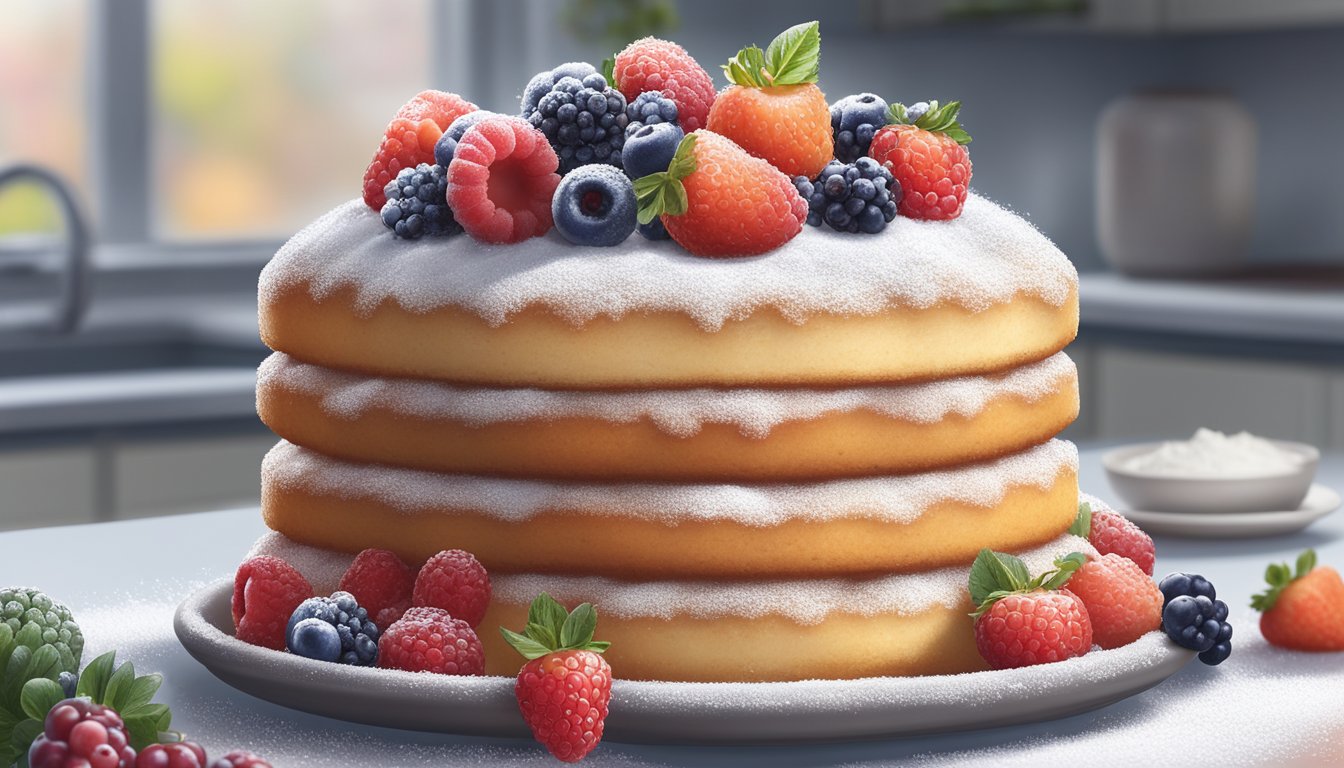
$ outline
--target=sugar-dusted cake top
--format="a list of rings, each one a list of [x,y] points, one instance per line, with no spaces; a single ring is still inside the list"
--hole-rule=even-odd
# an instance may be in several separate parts
[[[959,219],[931,222],[899,217],[878,234],[862,237],[810,227],[779,248],[761,256],[728,260],[698,258],[671,242],[632,237],[612,248],[574,246],[553,233],[512,245],[491,245],[468,238],[428,238],[409,242],[389,237],[378,215],[356,200],[330,211],[293,237],[275,256],[261,276],[262,301],[300,285],[319,299],[352,288],[360,312],[371,314],[379,305],[389,301],[408,311],[422,313],[450,307],[468,311],[497,326],[525,308],[546,308],[576,326],[600,317],[618,318],[631,312],[680,312],[710,331],[763,308],[773,308],[792,321],[802,323],[812,314],[873,315],[894,307],[926,308],[949,303],[977,312],[1024,295],[1061,307],[1076,287],[1077,271],[1064,255],[1028,222],[985,198],[971,194]]]

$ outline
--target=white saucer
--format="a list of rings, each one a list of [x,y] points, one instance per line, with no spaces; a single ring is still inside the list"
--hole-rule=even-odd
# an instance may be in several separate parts
[[[971,730],[1057,719],[1100,708],[1153,687],[1184,667],[1196,654],[1178,647],[1158,630],[1120,649],[1098,650],[1064,662],[1012,670],[923,677],[759,683],[673,683],[615,680],[605,737],[610,741],[674,744],[756,744],[836,741]],[[513,678],[433,675],[325,663],[249,645],[234,638],[230,611],[231,579],[204,587],[178,607],[173,628],[185,649],[219,679],[248,694],[294,709],[358,723],[435,732],[527,738],[528,733],[516,706]]]
[[[1206,512],[1163,512],[1128,510],[1122,513],[1149,533],[1181,537],[1212,538],[1248,538],[1283,535],[1297,532],[1337,510],[1341,504],[1341,495],[1334,490],[1321,484],[1313,484],[1300,507],[1293,511],[1212,513]]]

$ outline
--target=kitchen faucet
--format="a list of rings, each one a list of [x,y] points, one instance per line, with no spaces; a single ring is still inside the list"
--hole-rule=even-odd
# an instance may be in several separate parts
[[[89,264],[89,246],[87,230],[80,212],[68,187],[59,177],[47,170],[34,165],[18,164],[0,169],[0,190],[12,183],[27,181],[45,188],[55,200],[61,212],[65,230],[65,261],[57,304],[49,315],[33,318],[19,315],[17,319],[5,319],[0,312],[0,331],[39,332],[66,334],[76,330],[88,306]]]

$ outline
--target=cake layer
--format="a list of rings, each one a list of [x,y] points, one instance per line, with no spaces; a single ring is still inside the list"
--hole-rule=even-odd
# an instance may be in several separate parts
[[[973,194],[960,218],[947,223],[896,219],[880,234],[862,239],[811,227],[779,249],[754,258],[718,260],[693,257],[672,244],[633,237],[614,248],[584,248],[565,243],[555,233],[507,247],[489,246],[464,237],[407,242],[389,237],[378,216],[357,201],[341,206],[304,229],[279,251],[260,276],[260,317],[263,340],[272,348],[324,366],[381,375],[432,378],[463,384],[571,389],[664,388],[699,386],[842,386],[932,379],[997,371],[1048,357],[1072,341],[1077,329],[1077,274],[1070,263],[1050,241],[1017,216]]]
[[[526,623],[528,604],[543,590],[569,606],[591,601],[599,613],[597,638],[613,643],[606,654],[616,676],[625,679],[696,681],[769,681],[961,673],[985,668],[974,643],[967,584],[968,566],[962,565],[919,573],[864,579],[779,580],[735,582],[680,581],[622,582],[603,578],[492,574],[493,599],[478,632],[485,646],[487,673],[514,676],[523,660],[499,636],[500,625],[520,632]],[[307,576],[320,594],[334,588],[352,556],[303,546],[274,533],[258,541],[251,554],[270,554],[287,560]],[[1095,553],[1086,540],[1066,535],[1019,554],[1034,575],[1051,567],[1054,560],[1070,552]]]
[[[335,457],[452,473],[568,479],[675,481],[789,481],[916,472],[1003,456],[1047,441],[1075,419],[1079,405],[1076,367],[1063,353],[1001,375],[956,378],[929,383],[827,390],[704,389],[585,392],[527,389],[473,389],[416,379],[369,378],[315,366],[276,352],[259,368],[257,403],[262,420],[284,439]]]
[[[1020,453],[981,464],[927,473],[798,484],[582,484],[444,474],[341,461],[283,441],[267,455],[262,467],[262,512],[269,527],[301,543],[353,553],[368,547],[387,548],[409,561],[421,561],[442,549],[459,548],[472,552],[493,572],[588,573],[619,578],[802,576],[905,572],[967,562],[984,546],[1005,550],[1036,546],[1056,537],[1074,521],[1077,502],[1077,452],[1070,442],[1052,441]]]

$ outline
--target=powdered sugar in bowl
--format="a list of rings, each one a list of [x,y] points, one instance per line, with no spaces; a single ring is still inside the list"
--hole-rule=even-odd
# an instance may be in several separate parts
[[[1244,432],[1232,435],[1200,428],[1190,440],[1139,444],[1114,449],[1101,458],[1112,487],[1132,508],[1146,511],[1211,513],[1289,511],[1298,509],[1309,491],[1319,460],[1319,450],[1309,444],[1260,438]]]

